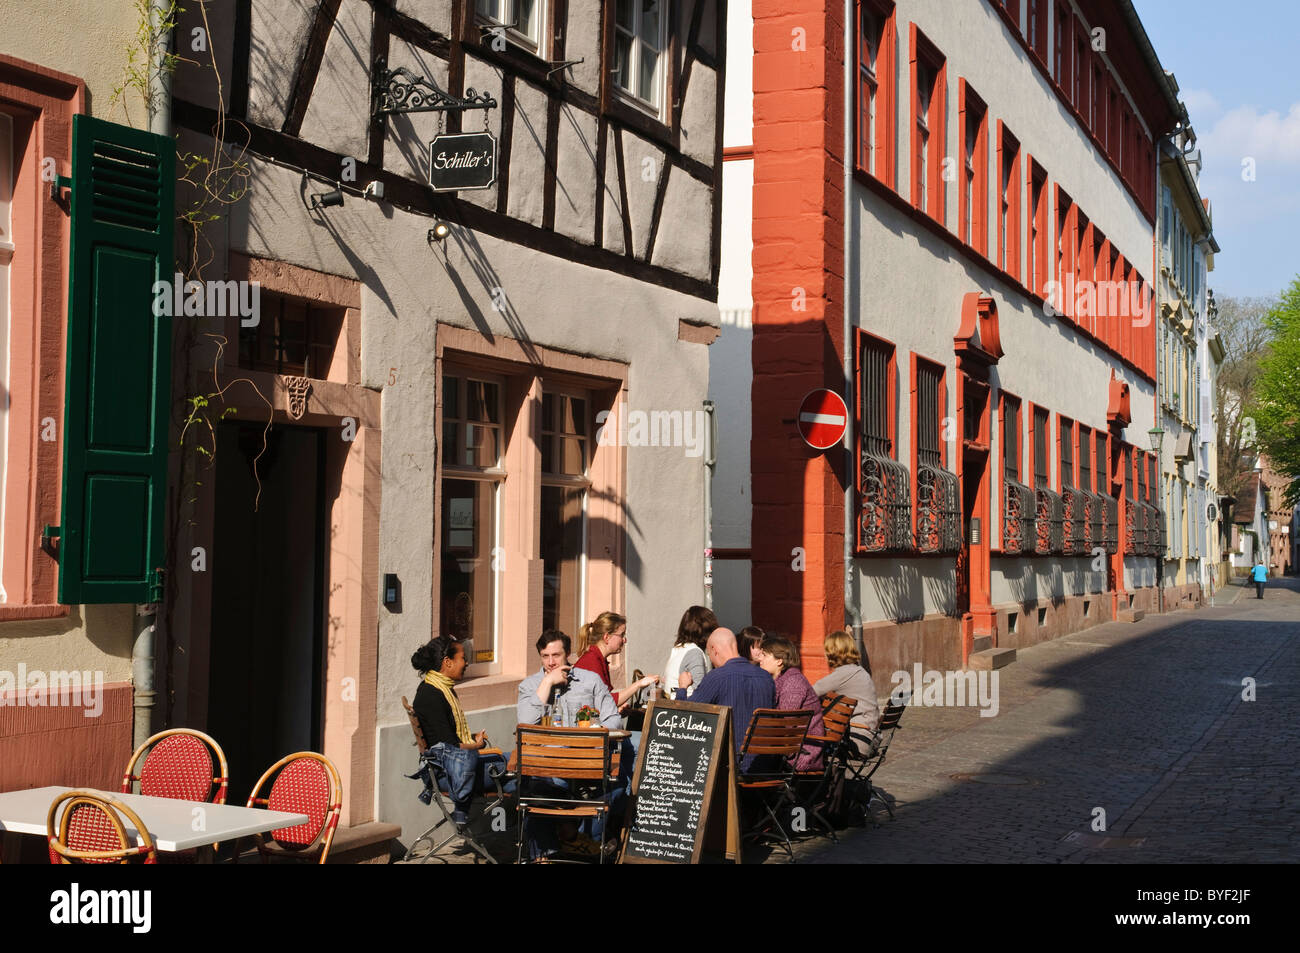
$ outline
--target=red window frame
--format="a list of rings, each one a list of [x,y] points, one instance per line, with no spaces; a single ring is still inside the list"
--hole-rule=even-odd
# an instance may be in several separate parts
[[[1048,279],[1050,264],[1048,257],[1048,181],[1046,171],[1034,159],[1032,155],[1027,155],[1026,170],[1026,184],[1029,205],[1027,223],[1029,233],[1026,244],[1027,261],[1026,278],[1030,292],[1041,299],[1044,295],[1044,287]]]
[[[1064,492],[1065,487],[1079,487],[1078,464],[1078,456],[1076,452],[1076,421],[1057,413],[1057,493]],[[1068,446],[1069,466],[1064,465],[1067,454],[1063,452]]]
[[[1047,21],[1048,7],[1047,0],[1027,0],[1025,32],[1026,39],[1031,49],[1045,66],[1048,62],[1048,25]]]
[[[946,148],[946,58],[919,29],[914,21],[909,26],[909,72],[911,92],[909,170],[911,202],[916,209],[923,211],[940,224],[946,224],[946,185],[942,176],[942,162]],[[920,85],[924,69],[933,76],[925,117],[927,132],[925,162],[921,163],[922,139],[918,126],[921,115]]]
[[[998,125],[998,267],[1019,281],[1021,277],[1021,214],[1020,143],[1000,119]]]
[[[1072,62],[1071,99],[1076,109],[1089,125],[1090,86],[1091,68],[1091,52],[1090,34],[1076,18],[1074,25],[1074,56]]]
[[[1054,37],[1054,79],[1067,100],[1072,100],[1072,91],[1073,73],[1071,63],[1074,50],[1073,23],[1073,16],[1066,4],[1057,1],[1054,8],[1055,15],[1053,27]]]
[[[863,385],[864,375],[861,358],[864,347],[870,346],[879,349],[885,356],[886,365],[885,388],[885,433],[881,436],[887,441],[889,454],[892,459],[898,460],[897,419],[897,385],[896,346],[891,342],[858,328],[856,332],[855,344],[854,419],[857,435],[862,436],[865,432],[864,425],[865,419]]]
[[[941,467],[948,469],[948,441],[943,438],[943,421],[947,413],[946,367],[942,363],[925,358],[914,351],[910,353],[910,368],[911,376],[910,399],[911,473],[912,529],[914,540],[919,530],[919,475],[921,463],[920,459],[919,408],[919,372],[923,365],[938,373],[937,396],[936,404],[938,445]]]
[[[1083,489],[1091,492],[1095,491],[1096,480],[1095,449],[1092,437],[1092,428],[1077,422],[1077,437],[1075,459],[1075,465],[1077,477],[1077,484]],[[1083,449],[1086,444],[1089,459],[1088,478],[1084,482],[1083,477],[1082,463]]]
[[[1029,432],[1031,440],[1030,452],[1031,480],[1024,484],[1035,490],[1040,487],[1050,488],[1052,467],[1051,413],[1045,406],[1030,403],[1029,408]],[[1043,458],[1043,468],[1040,473],[1039,453],[1041,449]],[[1042,484],[1038,483],[1041,476]]]
[[[1067,276],[1073,276],[1076,249],[1074,237],[1077,208],[1071,198],[1058,183],[1055,190],[1056,206],[1056,229],[1055,274],[1061,296],[1059,310],[1067,316],[1073,317],[1075,292],[1072,278],[1067,281]]]
[[[999,465],[1002,483],[1005,488],[1007,480],[1007,450],[1006,441],[1008,417],[1010,411],[1016,431],[1017,441],[1014,460],[1017,470],[1014,480],[1023,484],[1024,468],[1024,451],[1023,428],[1021,424],[1022,400],[1007,390],[1002,390],[999,394]]]
[[[987,133],[988,120],[986,104],[962,77],[958,87],[959,127],[961,159],[960,186],[958,199],[959,233],[961,240],[987,257],[988,253],[987,211],[988,207]],[[978,123],[971,168],[967,169],[966,154],[968,138],[967,123],[976,116]],[[968,209],[967,191],[971,194],[970,205]]]
[[[897,45],[895,6],[887,0],[858,0],[856,10],[858,28],[855,32],[855,57],[858,64],[858,82],[856,88],[855,128],[854,133],[857,146],[856,167],[893,188],[896,173]],[[874,16],[881,26],[874,72],[876,83],[874,127],[869,135],[864,135],[864,117],[869,115],[869,105],[865,98],[867,80],[864,75],[866,46],[863,42],[863,14]]]

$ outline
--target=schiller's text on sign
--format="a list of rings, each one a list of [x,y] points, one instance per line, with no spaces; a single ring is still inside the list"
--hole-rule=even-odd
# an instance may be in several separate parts
[[[430,144],[429,184],[434,191],[454,191],[468,189],[485,189],[491,187],[496,177],[496,140],[489,132],[438,136]]]

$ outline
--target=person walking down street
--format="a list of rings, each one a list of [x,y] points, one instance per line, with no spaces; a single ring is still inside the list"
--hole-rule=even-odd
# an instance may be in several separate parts
[[[1252,579],[1256,586],[1258,599],[1263,599],[1264,586],[1267,579],[1267,569],[1262,560],[1256,563],[1252,569]]]

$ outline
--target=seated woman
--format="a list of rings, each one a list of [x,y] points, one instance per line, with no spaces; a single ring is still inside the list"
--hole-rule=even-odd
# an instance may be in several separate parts
[[[855,699],[857,703],[851,719],[851,730],[855,735],[874,734],[881,717],[875,685],[869,671],[861,665],[861,658],[854,639],[847,631],[839,630],[829,634],[824,641],[825,656],[832,671],[814,684],[813,689],[820,697],[833,692]],[[871,747],[870,742],[856,737],[854,742],[860,753],[867,756]]]
[[[738,634],[738,646],[741,657],[746,659],[754,664],[758,664],[758,653],[762,642],[765,637],[765,632],[760,628],[754,625],[750,625],[741,630]]]
[[[622,652],[627,643],[626,618],[616,613],[607,611],[600,614],[593,622],[585,624],[580,631],[585,651],[573,667],[590,671],[600,677],[620,710],[630,706],[639,691],[659,681],[659,676],[646,676],[633,683],[627,688],[615,691],[611,681],[608,659]]]
[[[685,688],[683,699],[689,699],[710,667],[705,648],[709,636],[719,625],[714,613],[706,607],[693,605],[686,610],[681,619],[674,644],[665,667],[665,672],[662,684],[670,698],[680,688]]]
[[[445,775],[454,808],[451,816],[459,829],[466,825],[472,797],[487,790],[493,777],[506,771],[506,762],[500,753],[481,754],[490,745],[485,731],[471,734],[453,685],[463,678],[467,662],[463,645],[447,636],[439,636],[418,649],[411,657],[411,663],[422,678],[412,704],[427,746],[425,757],[435,762]]]
[[[808,735],[821,735],[825,733],[821,713],[822,707],[817,695],[801,670],[801,658],[798,648],[792,641],[780,636],[768,635],[763,638],[758,651],[758,664],[775,679],[775,708],[789,711],[810,710],[815,712],[808,730]],[[823,766],[823,755],[821,747],[815,744],[805,744],[795,761],[795,771],[820,771]]]

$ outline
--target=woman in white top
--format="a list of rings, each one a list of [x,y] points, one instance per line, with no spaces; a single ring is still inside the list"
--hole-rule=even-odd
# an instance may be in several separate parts
[[[710,609],[700,606],[691,606],[685,612],[680,622],[676,640],[668,658],[662,683],[663,690],[668,697],[672,697],[679,686],[678,677],[685,670],[691,674],[691,682],[686,688],[685,697],[689,698],[710,667],[704,648],[709,636],[718,626],[718,620]]]
[[[862,660],[854,639],[847,631],[839,630],[829,634],[824,641],[825,656],[831,671],[813,685],[813,689],[820,697],[832,692],[855,699],[857,703],[851,718],[851,732],[856,735],[855,744],[864,756],[870,752],[871,744],[861,738],[874,736],[881,717],[875,685],[869,672],[861,664]]]

